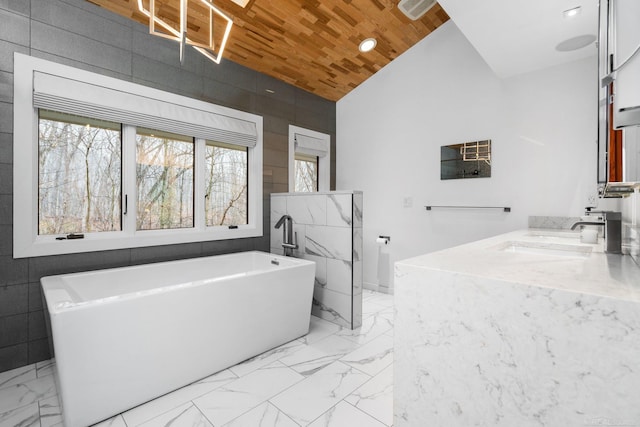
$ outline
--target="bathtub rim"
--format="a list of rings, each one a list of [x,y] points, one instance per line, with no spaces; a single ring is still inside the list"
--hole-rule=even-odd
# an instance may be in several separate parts
[[[300,266],[313,264],[315,269],[315,262],[310,260],[280,255],[258,250],[253,250],[233,253],[155,262],[128,266],[99,269],[45,276],[40,279],[40,286],[42,290],[42,297],[48,314],[54,316],[72,310],[87,309],[99,305],[110,304],[178,290],[210,285],[216,282],[242,277],[249,277],[267,273],[271,271],[284,271],[296,268]],[[69,287],[63,281],[69,277],[76,277],[97,272],[124,271],[136,271],[157,266],[170,264],[178,266],[189,262],[202,261],[212,258],[219,260],[225,258],[236,257],[247,254],[258,255],[271,259],[286,260],[289,265],[279,265],[274,269],[263,269],[249,270],[244,273],[230,274],[209,279],[200,279],[187,282],[169,284],[154,288],[83,301],[73,301]],[[65,293],[68,297],[64,298]]]

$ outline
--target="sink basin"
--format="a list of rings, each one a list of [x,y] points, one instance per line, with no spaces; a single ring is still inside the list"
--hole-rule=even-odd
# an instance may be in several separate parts
[[[518,253],[550,256],[566,258],[589,258],[592,252],[592,247],[588,246],[582,246],[565,244],[551,243],[528,242],[522,241],[508,241],[498,246],[496,249],[500,251]]]
[[[534,237],[542,239],[547,238],[555,238],[575,240],[580,240],[580,232],[564,231],[549,231],[541,230],[539,231],[531,231],[527,233],[527,237]]]

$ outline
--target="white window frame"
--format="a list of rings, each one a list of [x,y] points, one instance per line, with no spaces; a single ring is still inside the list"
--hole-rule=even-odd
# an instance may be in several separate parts
[[[326,192],[330,191],[330,166],[331,160],[330,135],[293,125],[289,125],[289,147],[288,151],[289,179],[289,192],[295,192],[295,135],[299,134],[314,138],[322,141],[326,155],[318,157],[318,192]]]
[[[238,238],[259,237],[263,235],[262,171],[263,159],[263,118],[259,116],[151,88],[17,53],[14,54],[14,112],[13,257],[18,258],[130,248]],[[127,195],[127,215],[123,215],[122,231],[86,233],[84,239],[56,240],[57,235],[38,236],[38,109],[33,106],[34,72],[41,72],[108,88],[172,104],[191,108],[253,123],[256,129],[257,137],[256,146],[248,148],[248,224],[231,229],[227,226],[206,227],[204,215],[204,138],[195,138],[196,154],[194,196],[194,227],[185,229],[151,230],[135,230],[136,218],[135,139],[136,127],[124,123],[122,134],[122,173],[123,199]]]

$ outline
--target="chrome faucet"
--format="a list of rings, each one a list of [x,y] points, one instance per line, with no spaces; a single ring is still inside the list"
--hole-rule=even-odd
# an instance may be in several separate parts
[[[575,230],[575,228],[581,225],[600,225],[604,226],[605,252],[610,253],[621,254],[621,243],[622,217],[620,212],[604,211],[599,212],[590,212],[594,213],[604,214],[604,220],[590,221],[589,220],[579,221],[575,223],[571,226],[571,230]]]
[[[283,241],[282,245],[284,249],[284,256],[293,256],[293,250],[298,248],[297,241],[297,233],[293,233],[293,221],[291,216],[287,215],[283,215],[278,221],[275,226],[275,229],[279,229],[284,223],[283,232]]]

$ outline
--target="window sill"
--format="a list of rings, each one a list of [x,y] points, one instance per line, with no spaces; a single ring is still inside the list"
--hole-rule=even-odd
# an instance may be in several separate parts
[[[246,224],[235,229],[230,229],[226,227],[213,227],[204,231],[193,229],[159,230],[138,231],[132,236],[123,232],[103,233],[85,233],[85,237],[81,239],[63,240],[56,240],[55,236],[37,237],[33,242],[14,247],[14,258],[21,258],[112,250],[175,244],[257,237],[262,237],[262,226],[254,227]]]

